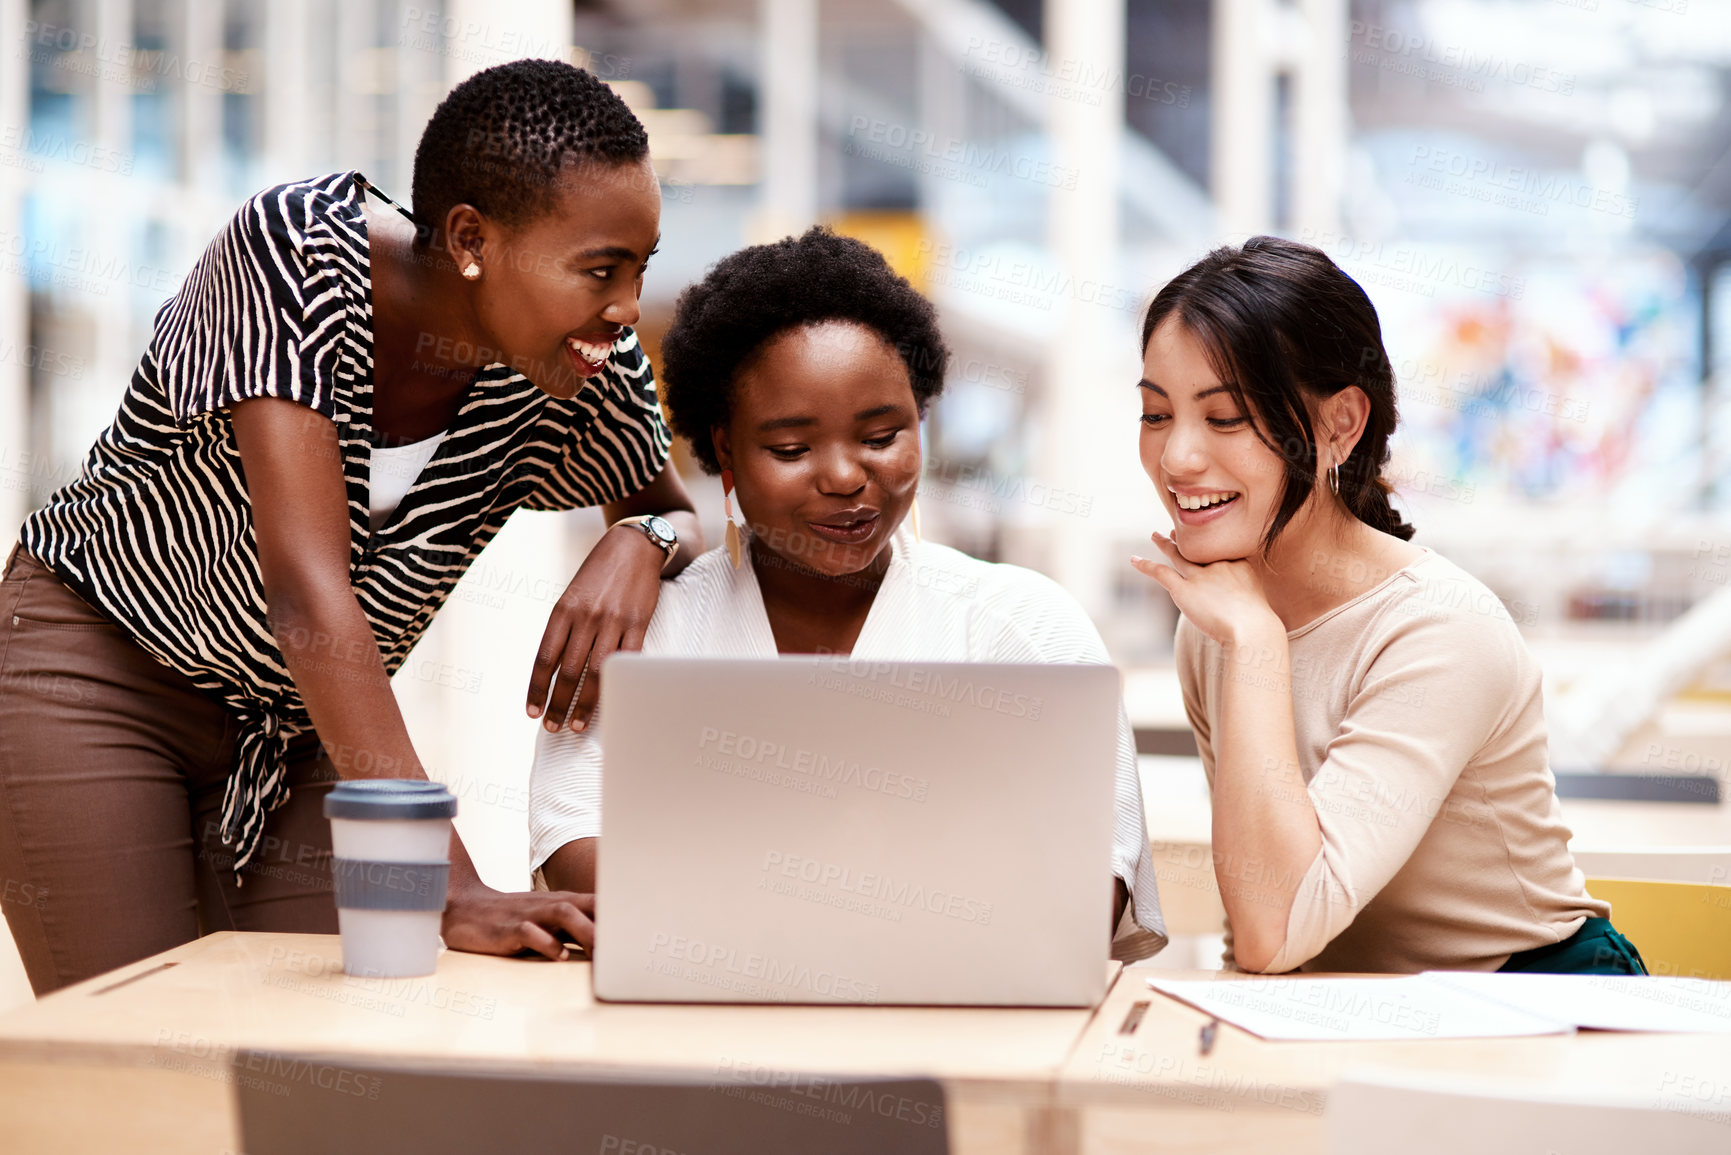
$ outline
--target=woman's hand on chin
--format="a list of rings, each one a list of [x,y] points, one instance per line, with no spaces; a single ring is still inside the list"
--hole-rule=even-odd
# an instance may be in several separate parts
[[[1248,561],[1236,560],[1199,564],[1186,560],[1170,537],[1155,531],[1150,537],[1165,557],[1165,562],[1133,555],[1132,566],[1164,587],[1186,619],[1209,637],[1223,645],[1234,646],[1270,630],[1284,636],[1284,626],[1269,604],[1258,572]]]

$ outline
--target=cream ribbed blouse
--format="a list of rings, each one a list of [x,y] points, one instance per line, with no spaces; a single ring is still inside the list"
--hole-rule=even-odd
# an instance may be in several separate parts
[[[1427,969],[1497,970],[1511,954],[1565,940],[1590,916],[1608,917],[1609,905],[1588,896],[1571,854],[1548,762],[1539,668],[1501,602],[1485,585],[1428,549],[1423,556],[1362,595],[1288,634],[1298,759],[1322,832],[1323,845],[1300,882],[1283,945],[1267,971],[1415,972]],[[1216,776],[1211,736],[1218,731],[1222,680],[1235,668],[1221,647],[1181,618],[1176,639],[1177,666],[1186,706],[1211,787]]]

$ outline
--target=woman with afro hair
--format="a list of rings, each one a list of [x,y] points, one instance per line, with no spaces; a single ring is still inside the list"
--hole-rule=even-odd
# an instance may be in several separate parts
[[[641,647],[646,654],[687,657],[771,658],[783,654],[850,654],[854,659],[1040,663],[1108,663],[1098,632],[1078,605],[1049,578],[1016,566],[986,563],[919,538],[913,504],[922,470],[920,420],[943,385],[948,353],[932,305],[863,243],[815,227],[800,237],[748,248],[729,256],[681,296],[663,347],[663,397],[674,427],[707,472],[720,474],[732,518],[728,546],[705,553],[665,587]],[[592,728],[579,732],[541,733],[532,775],[530,821],[532,865],[554,890],[593,891],[599,850],[602,747]],[[1146,957],[1165,944],[1128,722],[1120,708],[1113,860],[1117,898],[1112,951],[1120,959]]]

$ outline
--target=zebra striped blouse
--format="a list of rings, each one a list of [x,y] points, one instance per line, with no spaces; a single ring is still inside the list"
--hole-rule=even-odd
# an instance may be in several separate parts
[[[469,565],[518,507],[555,511],[622,500],[651,482],[667,461],[670,435],[658,408],[650,365],[633,334],[621,339],[607,367],[571,400],[557,400],[502,364],[478,373],[444,441],[396,509],[375,533],[369,526],[369,466],[372,450],[372,306],[367,228],[352,171],[266,189],[247,202],[193,266],[180,290],[156,314],[153,336],[111,425],[95,442],[77,479],[60,489],[22,527],[23,546],[152,655],[225,704],[242,725],[223,805],[222,832],[242,867],[260,845],[265,814],[287,800],[284,754],[290,738],[311,730],[311,721],[268,625],[250,505],[227,407],[258,396],[291,399],[335,423],[329,453],[344,469],[349,507],[351,587],[378,640],[385,669],[396,672]]]

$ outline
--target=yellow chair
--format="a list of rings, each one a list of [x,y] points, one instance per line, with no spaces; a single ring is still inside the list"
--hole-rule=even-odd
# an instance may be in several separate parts
[[[1652,974],[1713,979],[1731,979],[1731,886],[1609,878],[1588,878],[1586,885],[1590,895],[1613,904],[1612,922],[1638,949]]]

